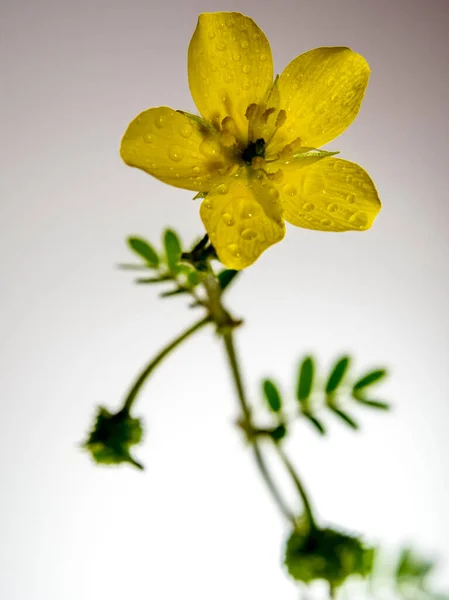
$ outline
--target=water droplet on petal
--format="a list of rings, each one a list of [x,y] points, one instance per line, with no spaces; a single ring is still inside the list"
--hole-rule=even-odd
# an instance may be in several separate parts
[[[279,198],[279,191],[275,188],[270,188],[268,192],[269,195],[273,203],[274,202]]]
[[[195,175],[198,175],[201,171],[201,170],[198,166],[194,166],[192,170]]]
[[[232,54],[232,58],[235,62],[239,62],[241,59],[241,55],[239,53],[235,52]]]
[[[356,201],[356,195],[351,193],[347,195],[346,200],[349,204],[354,204]]]
[[[265,62],[267,59],[267,55],[263,53],[262,53],[259,58],[259,59],[261,62]]]
[[[228,193],[229,189],[227,185],[225,184],[220,184],[217,188],[217,192],[220,194],[224,195]]]
[[[226,43],[222,40],[219,40],[216,45],[216,49],[219,51],[225,51],[227,47]]]
[[[216,34],[215,33],[213,30],[210,30],[208,34],[209,39],[214,39]]]
[[[295,196],[297,193],[297,188],[291,184],[286,184],[285,186],[284,184],[283,191],[284,193],[289,196]]]
[[[244,40],[243,40],[240,45],[242,49],[247,49],[249,44],[248,45],[248,41]]]
[[[250,67],[249,65],[246,65],[242,66],[242,72],[246,74],[248,74],[250,71]]]
[[[346,177],[346,181],[349,183],[351,183],[353,179],[353,176],[348,174]]]
[[[193,133],[193,129],[191,125],[189,123],[185,123],[185,124],[181,126],[180,131],[181,136],[185,138],[189,138],[192,134]]]
[[[330,220],[328,219],[322,219],[320,222],[322,226],[327,227],[328,227],[332,224]]]
[[[354,226],[360,229],[363,229],[368,225],[369,219],[367,214],[363,212],[356,212],[350,217],[349,222]]]
[[[243,90],[249,90],[251,86],[250,80],[246,79],[242,82],[242,86]]]
[[[250,208],[243,208],[240,214],[242,219],[252,218],[253,214]]]
[[[235,220],[232,216],[232,215],[226,212],[222,214],[223,221],[224,221],[226,225],[231,227],[232,226],[235,224]]]
[[[254,240],[257,236],[257,232],[251,229],[247,228],[242,231],[240,235],[241,235],[242,239],[249,241]]]
[[[332,203],[328,205],[327,210],[332,213],[337,212],[339,207],[337,203]]]
[[[343,165],[341,161],[336,160],[333,167],[335,171],[337,171],[338,172],[343,170]]]
[[[224,77],[225,84],[226,83],[231,83],[234,79],[234,78],[231,72],[227,72]]]
[[[238,258],[239,256],[240,258],[239,247],[236,243],[232,243],[227,246],[228,251],[234,256]]]
[[[150,134],[145,134],[143,137],[144,142],[150,144],[152,143],[154,139],[152,135]]]
[[[315,208],[315,205],[312,203],[306,203],[303,205],[303,209],[308,212],[312,212]]]
[[[219,144],[216,140],[210,139],[205,139],[201,144],[199,148],[201,153],[207,158],[216,158],[220,156],[221,152],[221,148]]]
[[[169,147],[168,151],[168,155],[171,160],[175,162],[179,162],[183,159],[184,155],[183,149],[179,146],[177,145],[173,145]]]
[[[163,115],[159,115],[155,117],[155,126],[160,129],[161,129],[165,126],[166,122],[166,117]]]
[[[206,199],[203,203],[204,208],[211,210],[213,208],[213,204],[210,199]]]

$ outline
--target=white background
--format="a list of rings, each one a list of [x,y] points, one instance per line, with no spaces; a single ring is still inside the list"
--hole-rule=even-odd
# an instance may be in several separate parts
[[[156,243],[167,224],[179,230],[186,244],[203,231],[191,193],[173,189],[121,164],[117,148],[126,125],[140,110],[159,104],[193,111],[186,78],[186,51],[199,11],[233,9],[253,16],[271,40],[277,72],[297,54],[319,45],[347,45],[366,56],[374,71],[360,117],[331,147],[365,167],[378,185],[384,208],[372,231],[361,234],[329,234],[289,228],[286,240],[266,253],[229,293],[229,303],[246,324],[237,337],[250,393],[259,402],[259,378],[274,374],[291,391],[298,357],[309,351],[318,357],[324,371],[341,351],[355,354],[359,370],[386,364],[393,374],[381,394],[396,406],[391,416],[358,411],[364,432],[356,435],[329,418],[331,434],[323,442],[306,425],[298,426],[288,450],[304,477],[321,519],[391,546],[410,541],[449,564],[448,385],[448,295],[447,120],[448,4],[444,1],[316,1],[278,0],[274,3],[166,0],[166,1],[2,2],[0,55],[2,64],[0,254],[1,258],[0,371],[1,434],[0,595],[6,600],[153,599],[297,598],[297,592],[279,567],[281,544],[288,530],[272,503],[233,424],[238,412],[219,340],[205,330],[159,369],[136,406],[146,423],[146,441],[138,453],[147,471],[96,468],[77,445],[89,429],[97,403],[117,408],[130,382],[154,352],[196,318],[179,298],[160,302],[154,289],[133,287],[131,276],[114,269],[115,263],[129,259],[123,238],[132,233],[142,234]],[[448,567],[441,567],[438,578],[449,586]]]

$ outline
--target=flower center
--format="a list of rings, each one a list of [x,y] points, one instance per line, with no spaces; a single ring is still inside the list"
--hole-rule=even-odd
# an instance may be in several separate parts
[[[266,144],[264,138],[259,138],[254,142],[250,142],[246,149],[242,152],[242,156],[243,160],[247,165],[251,165],[254,158],[258,157],[264,159],[265,155]]]

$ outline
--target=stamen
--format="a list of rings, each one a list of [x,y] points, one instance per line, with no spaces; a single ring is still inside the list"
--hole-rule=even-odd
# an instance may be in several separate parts
[[[257,107],[258,108],[256,103],[251,103],[247,108],[245,113],[245,117],[250,121],[255,117],[257,111]]]
[[[221,123],[223,144],[228,147],[232,146],[232,145],[236,144],[238,135],[238,130],[234,119],[230,116],[226,116]]]
[[[262,169],[265,165],[265,160],[263,157],[259,156],[255,156],[252,160],[251,165],[254,169]]]
[[[275,128],[277,130],[282,127],[285,123],[287,119],[287,115],[285,110],[281,109],[278,114],[276,119]]]
[[[263,171],[269,180],[279,183],[282,182],[284,178],[284,174],[282,170],[278,169],[275,173],[270,173],[264,170]]]
[[[283,159],[287,159],[291,157],[296,151],[302,147],[302,138],[298,137],[290,143],[285,146],[281,151],[279,156]]]
[[[261,121],[266,124],[268,122],[268,118],[275,112],[276,112],[276,108],[275,107],[271,107],[271,108],[266,109],[263,113],[261,117]]]

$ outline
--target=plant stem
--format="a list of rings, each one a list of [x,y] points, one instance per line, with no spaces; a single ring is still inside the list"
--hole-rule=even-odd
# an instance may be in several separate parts
[[[280,444],[275,444],[278,454],[291,477],[300,496],[303,504],[305,515],[309,525],[310,529],[317,529],[317,525],[310,502],[304,487],[289,459],[282,448]]]
[[[130,390],[125,400],[122,410],[128,412],[129,412],[141,388],[151,373],[164,358],[173,350],[184,341],[207,324],[211,322],[211,317],[208,315],[183,332],[154,357],[141,373]]]
[[[246,422],[249,424],[251,423],[251,411],[246,399],[245,393],[238,363],[234,345],[232,330],[228,330],[223,335],[227,355],[241,408]],[[256,463],[263,478],[275,501],[279,507],[283,515],[294,524],[295,522],[295,517],[286,505],[279,492],[264,461],[260,448],[258,440],[254,439],[252,442],[253,451],[255,456]]]

